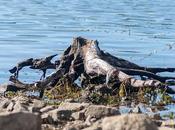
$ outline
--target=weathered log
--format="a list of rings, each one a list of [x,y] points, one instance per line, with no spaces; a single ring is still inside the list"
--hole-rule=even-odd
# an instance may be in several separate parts
[[[175,68],[156,68],[146,67],[140,66],[136,64],[121,58],[116,57],[106,52],[101,51],[101,55],[103,56],[99,57],[106,61],[110,64],[116,67],[128,69],[141,70],[147,71],[157,74],[155,73],[166,72],[175,72]]]
[[[102,80],[105,81],[107,85],[109,83],[108,82],[111,78],[116,80],[113,81],[120,83],[124,81],[127,81],[131,86],[136,87],[157,87],[161,86],[161,82],[165,82],[168,79],[175,79],[175,77],[162,77],[155,74],[157,73],[166,71],[170,72],[174,72],[175,68],[151,68],[143,67],[123,59],[119,58],[116,57],[108,53],[103,52],[99,47],[97,41],[96,41],[85,39],[81,37],[78,37],[73,39],[73,43],[65,50],[62,56],[58,62],[57,67],[55,72],[48,76],[43,80],[42,81],[38,81],[34,84],[27,84],[23,83],[22,85],[26,86],[27,87],[31,85],[32,86],[34,85],[39,88],[54,87],[63,76],[66,75],[74,82],[77,79],[83,74],[86,74],[89,78],[100,77],[107,77],[106,78]],[[142,80],[132,77],[133,75],[146,76],[147,78],[146,80]],[[34,67],[37,69],[42,69],[39,67]],[[33,61],[32,59],[32,63],[31,67],[33,65]],[[42,67],[45,67],[44,63]],[[102,85],[105,82],[101,82]]]
[[[82,39],[85,41],[81,43],[80,43],[82,47],[84,58],[84,62],[85,70],[88,75],[95,75],[93,74],[100,75],[104,75],[108,76],[107,80],[111,77],[115,77],[117,81],[122,82],[126,80],[130,80],[129,81],[131,85],[131,86],[136,87],[152,86],[156,86],[156,87],[160,85],[160,82],[155,80],[144,80],[146,81],[136,79],[126,74],[115,67],[111,65],[100,57],[102,57],[102,54],[97,41]]]
[[[59,61],[57,61],[55,65],[54,63],[51,63],[51,60],[56,56],[58,55],[56,54],[54,55],[52,55],[44,58],[36,59],[31,58],[18,63],[16,66],[9,70],[10,72],[10,73],[14,74],[15,77],[18,78],[19,72],[23,67],[30,66],[31,69],[38,69],[43,71],[43,74],[40,79],[44,79],[46,74],[46,70],[49,69],[56,69],[56,64],[58,64],[59,64]]]
[[[19,72],[23,67],[32,65],[33,63],[33,58],[32,58],[25,60],[26,61],[19,62],[16,66],[9,70],[10,72],[10,73],[14,74],[15,77],[18,78]]]

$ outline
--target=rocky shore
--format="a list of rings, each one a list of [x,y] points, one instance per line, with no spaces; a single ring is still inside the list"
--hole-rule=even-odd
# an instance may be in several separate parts
[[[52,102],[52,104],[45,100],[40,100],[40,99],[23,96],[15,96],[11,98],[2,96],[0,99],[0,130],[175,130],[175,129],[169,127],[174,127],[174,121],[172,120],[166,121],[162,120],[160,116],[155,114],[155,115],[144,114],[139,110],[138,106],[134,108],[127,114],[123,114],[120,112],[120,108],[116,107],[101,105],[95,105],[91,103],[85,103],[81,102],[81,103],[71,99],[67,99],[64,101],[57,101],[57,104]]]

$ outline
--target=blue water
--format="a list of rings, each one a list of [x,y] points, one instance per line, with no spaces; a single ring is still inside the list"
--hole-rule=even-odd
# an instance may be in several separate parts
[[[175,1],[171,0],[105,0],[101,1],[97,0],[25,0],[0,0],[0,83],[8,81],[9,74],[8,70],[18,62],[24,59],[32,57],[43,57],[51,54],[58,53],[60,56],[63,51],[70,43],[73,37],[79,36],[83,36],[91,39],[95,39],[99,40],[102,49],[115,55],[129,60],[142,65],[156,67],[175,67]],[[23,80],[32,81],[40,78],[41,73],[37,72],[31,73],[31,70],[28,69],[20,73],[20,77],[23,77]]]

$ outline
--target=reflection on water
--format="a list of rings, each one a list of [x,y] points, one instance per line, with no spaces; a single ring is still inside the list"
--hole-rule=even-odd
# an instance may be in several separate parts
[[[135,62],[141,65],[152,66],[167,67],[165,66],[175,67],[175,49],[174,45],[175,39],[175,1],[169,0],[164,1],[160,0],[116,0],[106,0],[102,1],[96,0],[92,1],[88,0],[22,0],[0,0],[0,79],[0,83],[7,81],[9,76],[8,69],[17,62],[30,57],[41,57],[55,53],[61,54],[64,49],[70,44],[72,37],[79,36],[84,36],[93,39],[98,39],[103,50],[107,51],[117,56],[119,56]],[[39,78],[38,73],[32,73],[31,75],[30,70],[19,75],[30,81],[34,79]],[[173,48],[169,48],[171,44]]]

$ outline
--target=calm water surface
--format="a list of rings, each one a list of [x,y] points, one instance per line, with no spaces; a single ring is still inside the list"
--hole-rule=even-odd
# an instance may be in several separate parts
[[[102,49],[120,57],[124,58],[142,65],[156,67],[175,67],[175,1],[171,0],[105,0],[101,1],[97,0],[21,0],[0,0],[0,83],[8,81],[9,74],[8,70],[18,62],[24,59],[32,57],[43,57],[48,55],[57,53],[60,55],[66,47],[70,44],[72,37],[79,36],[83,36],[91,39],[95,39],[99,40]],[[25,70],[20,75],[24,80],[31,81],[39,79],[41,72],[30,73],[31,70]]]

